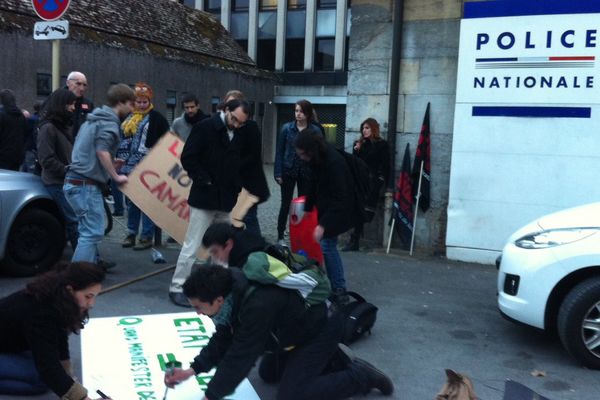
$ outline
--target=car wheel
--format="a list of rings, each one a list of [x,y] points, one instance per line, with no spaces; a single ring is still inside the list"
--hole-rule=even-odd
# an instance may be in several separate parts
[[[590,368],[600,369],[600,277],[595,277],[582,282],[573,288],[566,297],[560,308],[557,323],[559,336],[564,346],[571,355]]]
[[[64,228],[58,219],[49,212],[39,209],[30,209],[22,212],[16,219],[11,228],[5,251],[5,256],[1,264],[2,271],[9,275],[22,277],[35,275],[48,269],[57,262],[63,252],[66,240]]]

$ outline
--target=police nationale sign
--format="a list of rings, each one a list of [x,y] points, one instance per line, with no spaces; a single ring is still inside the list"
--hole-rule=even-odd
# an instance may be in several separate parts
[[[457,102],[473,102],[571,104],[589,104],[600,86],[600,66],[598,49],[600,45],[600,14],[591,14],[583,18],[579,15],[538,15],[526,17],[528,23],[524,23],[524,17],[462,19],[457,90]]]

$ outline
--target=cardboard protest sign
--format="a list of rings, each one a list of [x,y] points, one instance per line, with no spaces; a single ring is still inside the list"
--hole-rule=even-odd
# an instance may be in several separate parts
[[[115,399],[143,400],[162,399],[165,392],[163,380],[167,362],[176,360],[182,362],[182,368],[189,368],[189,364],[193,359],[208,342],[215,329],[210,318],[191,312],[181,313],[101,318],[91,318],[81,334],[83,384],[92,394],[98,389]],[[191,378],[167,392],[167,400],[195,400],[203,398],[204,391],[214,374],[213,370]],[[227,400],[261,400],[247,379],[243,380],[232,395],[228,396]]]
[[[192,181],[183,168],[180,161],[180,156],[184,146],[184,142],[171,132],[165,134],[129,175],[129,182],[119,189],[147,215],[151,218],[153,222],[181,244],[185,237],[190,215],[190,208],[187,201]],[[207,259],[206,249],[200,249],[198,255],[202,259]]]

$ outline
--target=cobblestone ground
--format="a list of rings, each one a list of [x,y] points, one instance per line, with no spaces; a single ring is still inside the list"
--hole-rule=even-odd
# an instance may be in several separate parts
[[[277,238],[277,219],[280,206],[280,201],[281,197],[280,188],[273,178],[273,164],[265,164],[264,169],[270,187],[271,195],[268,201],[260,205],[258,209],[258,217],[262,233],[266,240],[270,242],[275,242]],[[113,229],[105,239],[112,242],[121,242],[126,235],[127,231],[127,221],[126,217],[113,217]],[[167,235],[163,233],[163,245],[168,248],[179,248],[179,244],[171,244],[166,242]]]

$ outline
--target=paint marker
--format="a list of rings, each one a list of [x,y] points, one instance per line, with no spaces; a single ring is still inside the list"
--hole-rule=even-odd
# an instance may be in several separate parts
[[[100,390],[98,390],[96,391],[99,396],[103,399],[109,399],[111,398]]]

